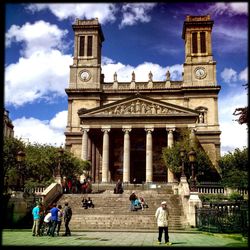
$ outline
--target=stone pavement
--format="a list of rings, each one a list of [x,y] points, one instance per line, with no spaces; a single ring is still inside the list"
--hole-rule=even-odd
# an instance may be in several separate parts
[[[35,237],[31,235],[31,231],[23,230],[4,230],[2,233],[2,246],[14,247],[15,246],[71,246],[83,246],[94,247],[99,246],[110,247],[108,246],[117,247],[192,247],[233,247],[237,248],[242,247],[248,247],[248,242],[233,238],[228,235],[218,234],[200,233],[170,232],[169,235],[172,246],[167,246],[163,244],[159,245],[157,243],[157,233],[149,232],[77,232],[72,232],[72,236],[68,237],[59,236],[51,237],[47,236]]]

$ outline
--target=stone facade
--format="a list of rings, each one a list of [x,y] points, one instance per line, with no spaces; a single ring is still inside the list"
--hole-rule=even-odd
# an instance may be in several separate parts
[[[171,74],[167,71],[165,81],[154,81],[152,73],[148,72],[148,82],[137,82],[135,73],[131,71],[131,82],[118,82],[115,71],[113,82],[104,82],[104,77],[101,71],[101,49],[104,38],[98,19],[88,20],[81,20],[77,19],[73,27],[75,34],[75,42],[73,63],[70,67],[70,79],[69,86],[66,90],[68,97],[68,119],[66,131],[66,148],[82,159],[92,161],[92,174],[94,182],[110,182],[120,179],[126,182],[131,182],[135,177],[139,183],[156,181],[167,182],[173,182],[173,176],[170,171],[167,172],[161,157],[162,147],[172,147],[181,128],[189,128],[197,138],[215,166],[220,154],[220,133],[218,118],[218,94],[220,90],[216,80],[216,63],[213,59],[211,44],[211,35],[213,23],[209,16],[187,16],[184,22],[182,38],[185,42],[185,56],[183,81],[171,81]]]
[[[3,125],[4,125],[3,129],[3,133],[4,137],[14,137],[14,125],[12,123],[11,119],[9,117],[9,111],[5,109],[4,110]]]

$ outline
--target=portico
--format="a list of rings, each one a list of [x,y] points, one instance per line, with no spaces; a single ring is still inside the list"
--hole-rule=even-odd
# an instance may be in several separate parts
[[[93,167],[93,172],[98,174],[93,176],[94,180],[106,183],[120,179],[124,182],[130,183],[135,177],[139,183],[145,182],[148,183],[158,180],[166,182],[173,182],[173,176],[171,172],[166,173],[166,168],[161,160],[162,147],[173,147],[175,138],[178,137],[178,128],[187,127],[188,124],[194,124],[197,119],[198,115],[197,111],[144,97],[140,94],[136,94],[124,100],[105,105],[98,109],[82,110],[78,112],[81,122],[85,124],[80,126],[82,135],[81,158],[84,160],[91,160]],[[88,158],[88,151],[93,148],[92,156]]]

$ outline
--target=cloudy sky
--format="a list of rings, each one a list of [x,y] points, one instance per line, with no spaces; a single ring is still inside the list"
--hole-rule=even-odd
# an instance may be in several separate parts
[[[217,81],[221,88],[219,96],[219,116],[221,133],[221,150],[222,154],[248,145],[246,125],[239,125],[232,114],[237,107],[243,107],[247,105],[247,90],[243,85],[248,82],[248,60],[247,56],[248,42],[248,6],[246,2],[226,3],[155,3],[115,3],[53,4],[5,4],[5,51],[4,104],[14,125],[15,136],[33,142],[50,144],[58,146],[64,144],[65,139],[64,135],[67,119],[67,96],[65,92],[69,82],[69,66],[73,61],[73,37],[72,24],[76,18],[87,19],[98,17],[102,27],[105,39],[102,49],[102,71],[105,75],[105,82],[112,81],[114,72],[118,74],[118,81],[130,81],[132,71],[136,71],[136,81],[147,81],[149,70],[153,73],[153,80],[163,80],[168,69],[171,73],[172,80],[181,80],[184,58],[184,42],[181,37],[183,23],[187,15],[203,15],[210,14],[214,22],[212,37],[213,58],[217,63]]]

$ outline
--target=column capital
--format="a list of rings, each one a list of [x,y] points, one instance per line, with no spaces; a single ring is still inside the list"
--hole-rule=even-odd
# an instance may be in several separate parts
[[[128,133],[131,132],[132,128],[133,127],[128,125],[126,126],[122,126],[122,131],[126,133],[127,131]]]
[[[166,129],[168,132],[172,132],[176,130],[176,127],[170,127],[172,126],[168,127],[166,125]]]
[[[154,131],[154,126],[152,125],[145,125],[145,130],[146,132],[150,132],[150,133]]]
[[[105,126],[101,126],[101,131],[104,132],[110,132],[111,128],[111,126],[109,125],[103,125]]]
[[[154,128],[145,128],[145,131],[148,133],[152,133],[154,130]]]
[[[84,131],[88,132],[90,127],[86,125],[80,125],[80,129],[83,133]]]
[[[122,130],[124,133],[128,133],[131,132],[132,129],[130,128],[122,128]]]

